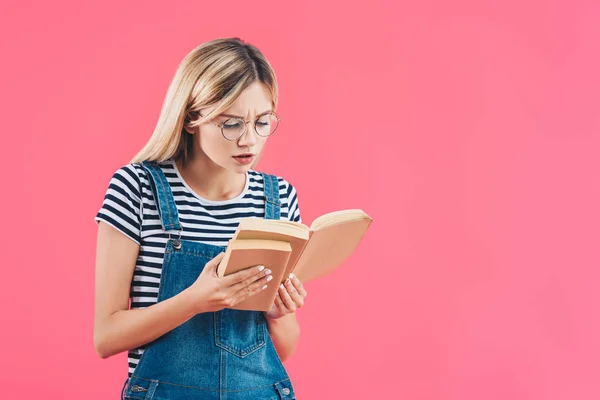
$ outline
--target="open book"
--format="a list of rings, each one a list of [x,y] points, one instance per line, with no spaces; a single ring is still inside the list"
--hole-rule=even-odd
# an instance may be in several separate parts
[[[272,270],[274,279],[267,284],[276,289],[288,276],[292,272],[304,283],[331,273],[351,255],[365,234],[373,219],[359,208],[328,213],[315,219],[310,227],[298,222],[257,218],[245,218],[241,220],[233,237],[228,244],[225,256],[218,268],[218,274],[227,275],[237,270],[257,265],[264,265]],[[291,248],[287,261],[279,264],[272,260],[274,250],[269,248],[276,241],[287,243]],[[247,251],[251,248],[255,248],[252,259],[235,258],[240,264],[230,262],[227,253],[240,253],[240,245]],[[255,308],[261,302],[250,305]],[[247,300],[258,298],[258,294]],[[268,261],[272,266],[267,266]]]

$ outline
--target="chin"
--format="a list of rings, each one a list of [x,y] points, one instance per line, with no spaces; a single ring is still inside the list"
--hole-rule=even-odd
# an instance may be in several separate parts
[[[239,165],[234,165],[234,170],[241,173],[244,173],[249,170],[253,168],[253,165],[251,164],[245,165],[241,165],[237,164]]]
[[[244,174],[249,170],[251,169],[251,165],[241,165],[235,162],[235,160],[231,163],[225,164],[221,164],[222,168],[223,168],[229,171],[240,174]]]

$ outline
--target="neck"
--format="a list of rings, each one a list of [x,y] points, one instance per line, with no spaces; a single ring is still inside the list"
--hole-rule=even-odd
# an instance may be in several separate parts
[[[207,200],[218,201],[228,200],[237,196],[242,192],[245,186],[246,180],[245,174],[242,174],[227,170],[217,165],[204,155],[189,158],[184,167],[181,163],[181,159],[176,161],[176,165],[182,177],[189,186],[199,195]]]

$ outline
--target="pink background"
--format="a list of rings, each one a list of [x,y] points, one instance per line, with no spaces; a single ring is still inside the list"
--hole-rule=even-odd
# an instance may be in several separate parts
[[[125,352],[103,361],[95,354],[92,338],[96,225],[93,221],[113,171],[129,161],[151,135],[168,85],[180,60],[195,46],[212,38],[237,36],[258,46],[273,64],[280,82],[282,126],[270,142],[258,168],[285,177],[297,187],[304,221],[309,223],[322,213],[344,208],[363,208],[375,218],[371,231],[348,262],[334,274],[308,285],[307,307],[298,312],[303,332],[297,353],[286,364],[300,399],[409,399],[413,400],[600,399],[600,205],[600,94],[600,3],[593,1],[371,1],[366,3],[301,1],[297,2],[147,2],[5,1],[0,8],[2,143],[5,167],[1,185],[2,254],[0,354],[0,398],[117,399],[128,369]]]

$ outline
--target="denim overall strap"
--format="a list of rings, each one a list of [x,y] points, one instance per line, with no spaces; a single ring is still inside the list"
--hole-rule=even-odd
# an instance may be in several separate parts
[[[160,217],[162,226],[164,231],[175,230],[181,231],[182,229],[179,219],[178,213],[170,186],[161,168],[156,162],[150,161],[143,161],[142,164],[143,168],[148,172],[151,179],[149,179],[159,215]]]
[[[275,176],[264,173],[262,173],[264,181],[265,209],[265,219],[280,219],[280,214],[281,204],[279,196],[279,183],[277,177]]]

